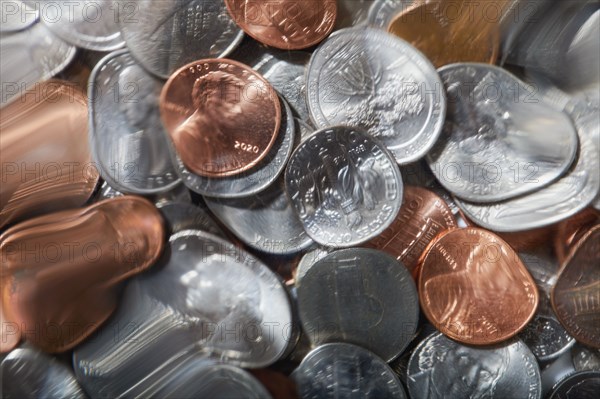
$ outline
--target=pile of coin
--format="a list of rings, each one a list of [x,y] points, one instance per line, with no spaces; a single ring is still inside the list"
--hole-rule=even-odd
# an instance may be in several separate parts
[[[135,397],[360,398],[596,398],[600,385],[600,3],[590,0],[555,3],[549,0],[283,0],[57,1],[1,0],[0,5],[0,151],[1,155],[0,218],[0,369],[2,397],[95,398]]]

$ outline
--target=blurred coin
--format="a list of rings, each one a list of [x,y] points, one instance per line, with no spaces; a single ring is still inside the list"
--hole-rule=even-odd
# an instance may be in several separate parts
[[[374,0],[369,10],[368,17],[368,23],[372,26],[387,30],[390,23],[397,15],[413,6],[413,4],[418,2],[415,0]]]
[[[172,75],[163,88],[160,99],[160,110],[161,118],[177,152],[186,167],[198,175],[208,177],[232,176],[252,168],[267,155],[277,138],[281,121],[281,109],[277,94],[271,85],[260,75],[249,67],[236,61],[225,59],[206,59],[196,61],[181,68]]]
[[[319,399],[358,396],[371,399],[386,398],[406,399],[406,395],[399,379],[385,362],[369,351],[358,346],[344,343],[330,343],[316,348],[309,353],[293,373],[292,377],[296,382],[299,395],[301,399]]]
[[[286,163],[292,152],[295,135],[295,128],[294,123],[290,123],[293,119],[290,107],[285,101],[279,98],[282,111],[281,121],[278,134],[272,147],[267,155],[255,166],[248,170],[236,175],[215,178],[197,175],[189,171],[178,156],[174,149],[170,144],[171,155],[175,162],[177,170],[186,186],[195,192],[203,195],[218,198],[234,198],[247,197],[258,193],[271,185],[284,170]]]
[[[0,365],[0,380],[2,380],[1,389],[2,398],[8,399],[39,398],[56,398],[85,399],[87,396],[77,382],[70,367],[58,361],[54,358],[31,348],[24,347],[13,350],[3,359]]]
[[[362,25],[367,22],[368,12],[375,0],[338,0],[336,5],[338,5],[336,22],[334,28],[335,31],[345,28]]]
[[[73,2],[65,1],[36,0],[33,3],[37,9],[41,11],[40,16],[41,21],[55,34],[67,42],[79,47],[97,51],[111,51],[123,47],[125,43],[117,25],[119,18],[126,15],[120,13],[120,6],[127,3],[116,2],[111,0],[86,0]]]
[[[423,188],[412,186],[404,186],[404,193],[403,202],[398,215],[394,221],[386,230],[365,245],[369,247],[381,250],[393,256],[407,268],[415,280],[417,279],[419,262],[429,244],[440,234],[446,231],[457,227],[456,219],[445,202],[433,192]]]
[[[573,365],[577,371],[592,370],[600,371],[600,349],[596,349],[590,348],[580,344],[576,344],[571,351],[572,355]]]
[[[214,235],[224,239],[226,238],[225,234],[216,222],[212,218],[206,208],[187,203],[179,202],[165,202],[157,205],[158,209],[164,217],[166,223],[167,233],[170,236],[185,230],[200,230]]]
[[[33,84],[47,80],[57,74],[69,64],[75,56],[76,48],[53,35],[44,24],[37,23],[25,30],[10,34],[3,34],[0,40],[0,68],[2,72],[0,90],[0,106],[4,107],[9,102],[29,92],[34,91]]]
[[[530,93],[524,83],[503,69],[487,64],[452,64],[440,69],[449,101],[448,116],[442,135],[427,157],[430,167],[440,183],[454,195],[466,201],[486,203],[504,200],[535,191],[555,181],[567,171],[575,159],[578,141],[575,128],[567,115],[557,112]]]
[[[127,46],[136,60],[151,73],[165,79],[182,66],[199,59],[224,57],[236,47],[243,37],[243,33],[231,19],[223,2],[210,0],[182,0],[160,1],[131,0],[123,3],[119,21],[120,29]]]
[[[313,46],[325,38],[332,30],[336,19],[337,9],[336,0],[278,0],[251,2],[244,0],[224,0],[227,8],[232,18],[248,35],[261,42],[270,46],[286,50],[302,49]]]
[[[19,343],[21,339],[21,332],[18,323],[16,323],[12,320],[8,319],[5,310],[4,300],[3,296],[0,296],[0,354],[9,352],[16,347]],[[2,359],[0,356],[0,360]]]
[[[358,127],[368,131],[371,136],[381,141],[392,153],[400,164],[412,162],[424,156],[433,146],[441,131],[446,110],[446,101],[441,81],[433,66],[422,54],[406,42],[378,29],[370,28],[353,28],[340,31],[323,42],[313,54],[307,71],[307,100],[310,113],[315,126],[322,128],[335,125],[344,125]]]
[[[475,345],[485,345],[504,341],[521,331],[534,315],[538,302],[538,292],[534,281],[517,255],[507,243],[492,233],[478,228],[469,227],[449,231],[438,239],[430,248],[422,261],[419,279],[419,296],[423,311],[432,324],[446,335],[460,342]]]
[[[119,191],[125,193],[152,194],[169,190],[179,183],[179,179],[169,159],[167,148],[167,137],[160,120],[158,110],[158,99],[163,83],[138,66],[126,50],[121,50],[108,55],[96,65],[91,75],[88,96],[94,100],[89,103],[90,121],[90,137],[91,147],[103,178]]]
[[[371,351],[388,362],[395,358],[404,350],[415,334],[418,322],[419,310],[418,296],[415,285],[407,269],[392,257],[378,250],[359,248],[352,248],[334,252],[317,261],[302,278],[302,283],[298,287],[298,306],[303,329],[308,335],[314,346],[331,342],[345,342],[359,345]]]
[[[461,398],[538,398],[542,398],[540,371],[534,356],[520,340],[512,340],[500,346],[481,348],[461,345],[439,333],[434,333],[418,345],[410,359],[408,369],[408,390],[412,399]]]
[[[595,399],[600,391],[600,371],[582,371],[568,376],[559,382],[552,390],[548,396],[548,399]]]
[[[300,285],[301,281],[306,274],[318,261],[326,256],[332,252],[329,248],[323,247],[318,247],[303,255],[298,264],[295,275],[295,286],[297,287]]]
[[[8,32],[14,32],[29,28],[33,24],[39,20],[39,9],[29,4],[29,5],[19,0],[0,0],[0,31],[3,35]]]
[[[402,201],[403,189],[402,181],[398,168],[390,154],[380,145],[361,130],[343,126],[322,129],[300,144],[291,157],[285,172],[286,191],[294,206],[296,212],[308,234],[319,244],[327,246],[353,246],[370,240],[385,230],[397,216]]]
[[[525,343],[540,362],[547,362],[556,358],[570,349],[575,344],[575,340],[567,332],[556,318],[550,308],[547,313],[538,311],[532,319],[519,334],[519,338]]]
[[[556,228],[556,232],[554,238],[554,249],[558,261],[562,264],[579,241],[592,227],[600,223],[600,212],[592,207],[588,207],[577,214],[559,223]]]
[[[581,239],[561,270],[552,292],[552,304],[557,316],[567,331],[580,342],[595,348],[600,348],[600,267],[600,224],[591,229]]]

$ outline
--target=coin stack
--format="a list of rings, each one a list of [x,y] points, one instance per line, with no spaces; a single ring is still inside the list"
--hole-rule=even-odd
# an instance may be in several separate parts
[[[163,0],[77,1],[1,0],[0,5],[0,259],[0,385],[3,398],[451,398],[597,398],[600,389],[600,4],[593,0],[484,0]]]

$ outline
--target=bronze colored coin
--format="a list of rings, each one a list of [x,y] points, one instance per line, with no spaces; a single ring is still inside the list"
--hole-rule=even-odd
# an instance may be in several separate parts
[[[163,88],[160,99],[160,112],[163,123],[173,142],[175,149],[185,166],[198,175],[210,177],[229,176],[238,174],[253,167],[269,152],[277,137],[281,121],[281,110],[278,96],[272,86],[260,75],[249,67],[236,61],[225,59],[206,59],[194,62],[181,68],[170,77]]]
[[[478,228],[468,228],[450,230],[435,242],[425,256],[421,268],[419,280],[419,294],[423,311],[432,324],[440,331],[449,337],[463,343],[477,345],[493,344],[506,340],[520,332],[533,316],[537,307],[539,295],[534,281],[517,255],[507,243],[491,232]]]
[[[415,280],[417,279],[419,262],[427,247],[438,235],[450,229],[457,228],[456,220],[450,209],[443,199],[431,191],[424,188],[413,186],[405,186],[403,202],[397,217],[384,232],[364,245],[368,247],[381,250],[393,256],[408,268]]]
[[[597,225],[587,232],[577,244],[560,273],[551,294],[552,305],[559,320],[566,330],[579,342],[595,348],[600,348],[600,225]]]
[[[128,277],[143,271],[156,261],[163,249],[165,233],[160,213],[149,201],[140,197],[124,196],[106,200],[82,209],[64,211],[28,220],[10,228],[0,235],[1,279],[0,286],[6,318],[17,325],[22,337],[42,350],[53,353],[67,351],[90,335],[111,315],[117,304],[119,283]]]
[[[591,228],[600,223],[600,212],[594,208],[590,207],[567,219],[557,224],[556,232],[554,238],[554,247],[557,258],[560,264],[563,265],[568,256],[579,241]]]
[[[464,0],[452,0],[446,1],[435,0],[424,3],[419,2],[397,15],[390,23],[388,27],[389,32],[407,41],[424,53],[431,62],[438,68],[445,65],[458,62],[477,62],[494,63],[497,58],[500,44],[499,37],[499,20],[490,19],[486,15],[486,10],[491,2],[475,2]],[[497,0],[498,5],[506,6],[507,0]]]
[[[499,237],[505,240],[516,252],[531,250],[535,249],[548,242],[551,242],[555,229],[555,225],[547,226],[530,230],[515,232],[509,232],[497,233]]]
[[[99,179],[98,169],[93,165],[88,138],[88,108],[87,97],[75,85],[64,81],[53,80],[38,84],[27,90],[19,99],[12,102],[0,111],[0,142],[1,172],[2,180],[0,184],[0,230],[6,226],[33,216],[82,206],[91,196]]]
[[[8,352],[15,348],[19,344],[21,337],[20,329],[18,328],[18,324],[6,318],[3,309],[4,307],[2,298],[0,297],[1,302],[0,303],[0,353]]]
[[[322,41],[332,30],[335,24],[337,13],[337,0],[224,0],[229,13],[238,26],[250,36],[264,44],[285,50],[294,50],[308,48]]]

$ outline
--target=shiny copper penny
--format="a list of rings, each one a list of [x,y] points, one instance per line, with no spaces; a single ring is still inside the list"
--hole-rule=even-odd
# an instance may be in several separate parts
[[[286,50],[292,50],[310,47],[318,43],[328,36],[335,24],[337,13],[337,0],[224,0],[227,8],[232,18],[240,28],[253,38],[267,45]]]
[[[497,6],[493,10],[501,14],[502,7],[506,7],[510,1],[504,0],[476,2],[465,0],[434,0],[426,2],[418,2],[395,17],[390,23],[388,27],[389,32],[407,41],[424,53],[434,65],[438,67],[457,62],[476,62],[495,63],[499,50],[499,24],[500,14],[497,19],[488,17],[491,2]]]
[[[154,263],[162,251],[165,234],[161,216],[152,203],[140,197],[124,196],[103,201],[82,209],[64,211],[28,220],[10,228],[0,235],[0,249],[2,281],[0,285],[6,318],[17,325],[23,338],[46,352],[63,352],[73,347],[90,335],[114,310],[117,304],[119,283],[126,278],[142,271]]]
[[[517,255],[507,243],[489,231],[478,228],[470,227],[452,230],[442,236],[431,246],[422,263],[419,280],[419,294],[423,311],[432,324],[443,333],[453,339],[467,344],[480,345],[491,344],[503,341],[513,336],[523,329],[534,314],[538,303],[538,292],[533,279]]]
[[[27,90],[21,97],[2,109],[0,113],[0,151],[1,157],[0,208],[0,230],[6,226],[33,216],[81,206],[91,197],[99,179],[99,173],[92,160],[88,138],[88,107],[87,98],[79,88],[69,82],[54,80],[38,84]]]
[[[382,234],[365,244],[368,247],[382,250],[393,256],[407,267],[415,279],[418,277],[418,271],[419,261],[428,245],[440,234],[450,229],[457,228],[456,220],[452,212],[444,200],[431,191],[424,188],[412,186],[405,186],[403,201],[398,216],[394,221]]]
[[[554,237],[554,245],[555,253],[560,264],[563,265],[569,255],[584,235],[594,226],[600,224],[600,212],[594,208],[590,207],[563,221],[558,223]]]
[[[278,97],[274,89],[263,77],[246,65],[227,59],[204,59],[184,66],[172,75],[163,88],[160,99],[160,112],[163,123],[171,138],[177,153],[186,167],[196,174],[209,177],[228,176],[238,174],[253,167],[268,153],[275,141],[280,127],[281,111]]]
[[[588,231],[577,244],[559,275],[551,294],[552,305],[561,323],[569,333],[578,341],[594,348],[600,348],[600,224]]]

